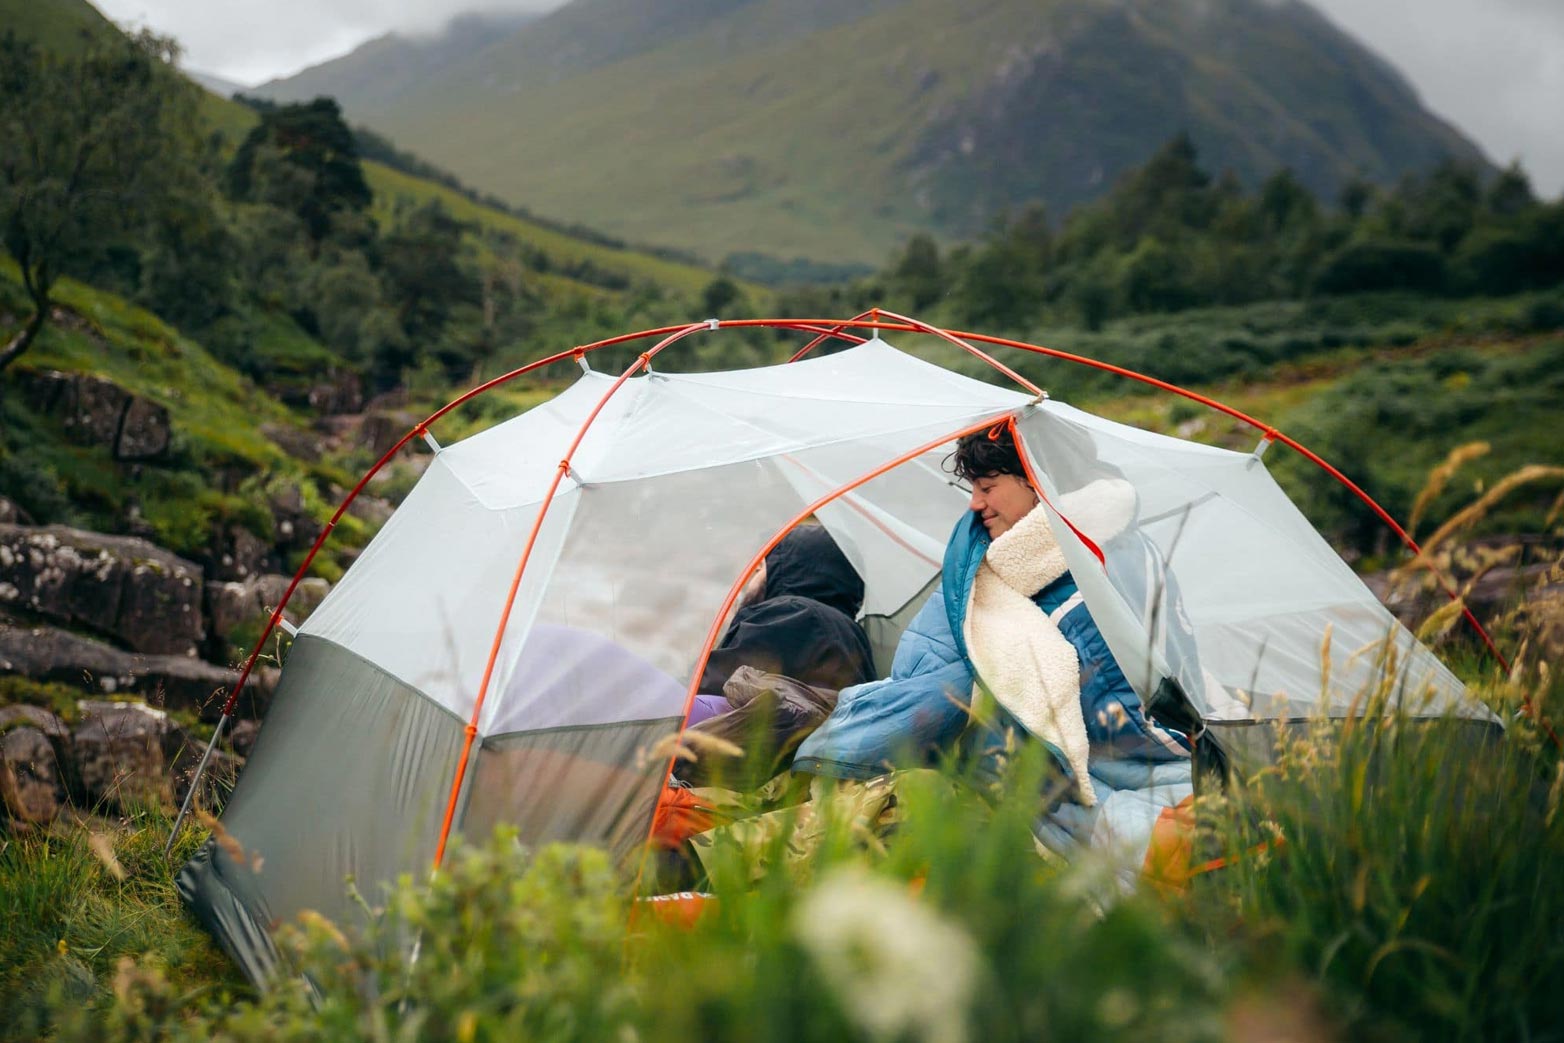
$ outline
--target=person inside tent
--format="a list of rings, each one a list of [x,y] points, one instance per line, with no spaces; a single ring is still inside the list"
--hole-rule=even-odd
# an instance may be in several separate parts
[[[836,690],[874,678],[874,667],[868,638],[855,619],[863,604],[865,589],[863,580],[824,525],[805,523],[792,529],[770,551],[748,583],[750,597],[738,611],[706,663],[698,692],[719,695],[725,683],[740,665],[790,677],[808,684]]]
[[[1008,423],[961,438],[954,455],[954,473],[971,488],[969,510],[958,520],[945,552],[941,583],[898,642],[890,677],[843,690],[829,719],[800,746],[793,769],[845,780],[866,780],[897,768],[925,763],[934,751],[951,748],[965,730],[980,757],[1008,733],[1034,737],[1049,746],[1069,780],[1074,811],[1041,826],[1039,839],[1057,827],[1060,846],[1090,838],[1101,815],[1087,810],[1118,790],[1142,788],[1146,782],[1189,778],[1189,740],[1149,719],[1083,601],[1038,491],[1029,482]],[[1136,510],[1135,490],[1120,478],[1100,478],[1060,498],[1058,514],[1088,532],[1110,535],[1128,530]],[[1127,764],[1138,767],[1133,780],[1122,771]],[[1172,772],[1154,774],[1165,763]]]
[[[746,756],[727,762],[709,749],[693,764],[681,762],[675,774],[682,780],[701,785],[721,776],[728,784],[756,785],[782,769],[796,744],[824,719],[834,705],[837,690],[873,679],[875,672],[869,639],[854,618],[863,605],[864,582],[828,531],[819,524],[796,526],[769,552],[746,586],[746,595],[704,669],[688,725],[744,746]],[[739,760],[756,762],[741,768]]]

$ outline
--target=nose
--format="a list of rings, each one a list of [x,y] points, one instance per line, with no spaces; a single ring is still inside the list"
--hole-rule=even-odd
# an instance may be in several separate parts
[[[974,488],[969,498],[969,509],[975,512],[981,513],[986,507],[986,503],[979,490]]]

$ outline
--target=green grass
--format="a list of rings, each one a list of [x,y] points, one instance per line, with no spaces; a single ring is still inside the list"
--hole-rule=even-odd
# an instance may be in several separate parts
[[[59,419],[36,414],[15,394],[7,394],[0,407],[7,422],[0,444],[0,471],[10,495],[37,518],[121,532],[133,507],[149,524],[158,543],[179,554],[194,555],[208,546],[214,524],[235,520],[262,534],[268,521],[250,499],[222,486],[221,472],[234,484],[242,475],[303,474],[303,468],[260,431],[263,424],[293,424],[293,413],[198,345],[147,312],[113,295],[64,279],[54,293],[67,318],[47,324],[32,347],[15,365],[16,372],[51,369],[100,376],[169,410],[171,441],[168,457],[154,466],[130,467],[113,459],[108,445],[77,445],[66,437]],[[11,302],[18,298],[14,263],[0,257],[0,288]]]
[[[26,704],[45,708],[69,724],[76,723],[77,701],[84,696],[81,689],[53,682],[43,682],[17,675],[0,676],[0,706],[15,704]]]
[[[281,462],[286,454],[258,432],[262,423],[290,419],[289,411],[230,368],[217,361],[206,350],[154,316],[116,296],[67,279],[56,285],[54,300],[75,316],[66,323],[47,323],[33,347],[14,365],[32,369],[50,368],[99,375],[168,409],[174,426],[197,452],[261,467]],[[20,278],[15,265],[8,257],[0,257],[0,280],[10,284],[13,293]]]
[[[235,148],[258,122],[258,115],[247,106],[228,98],[221,97],[208,91],[203,91],[201,102],[202,119],[209,129],[224,138],[225,153]]]
[[[1328,989],[1350,1035],[1384,1038],[1494,1039],[1550,1038],[1558,1032],[1557,989],[1564,981],[1564,954],[1558,932],[1564,908],[1564,818],[1558,814],[1563,765],[1557,749],[1527,717],[1512,718],[1506,737],[1484,742],[1454,721],[1417,725],[1393,718],[1381,728],[1360,726],[1341,738],[1318,732],[1284,744],[1278,766],[1214,806],[1211,826],[1226,850],[1249,850],[1284,837],[1284,846],[1244,859],[1204,882],[1192,895],[1192,912],[1215,931],[1238,940],[1254,974],[1273,973],[1277,965],[1311,975]],[[1515,711],[1523,690],[1554,721],[1563,707],[1557,683],[1531,672],[1515,682],[1488,687],[1503,709]],[[1382,711],[1385,692],[1367,708]]]
[[[161,853],[172,819],[153,811],[122,819],[94,819],[79,826],[60,823],[49,834],[9,835],[0,840],[0,892],[6,896],[0,915],[0,1039],[36,1039],[52,1021],[111,995],[120,959],[129,958],[160,976],[175,995],[192,999],[207,992],[242,991],[243,983],[228,960],[179,905]],[[177,860],[190,857],[204,837],[201,830],[187,830],[173,849]]]
[[[54,52],[70,53],[83,49],[88,42],[103,42],[114,38],[119,34],[113,24],[88,3],[77,0],[0,0],[0,26],[15,30],[24,38],[36,41],[41,47]]]
[[[0,397],[0,488],[38,521],[68,524],[121,533],[131,518],[140,516],[155,542],[179,554],[199,558],[210,549],[214,529],[234,522],[265,538],[273,535],[267,496],[272,486],[298,484],[312,518],[323,524],[335,508],[321,489],[351,486],[361,465],[357,459],[296,459],[261,432],[265,425],[300,427],[306,420],[156,317],[114,295],[63,279],[54,294],[68,317],[45,326],[34,345],[4,377],[8,382],[23,371],[52,369],[99,376],[168,409],[172,440],[167,457],[149,465],[134,465],[114,460],[107,445],[77,445],[67,437],[58,418],[40,415],[13,392]],[[288,321],[260,321],[258,350],[267,354],[284,380],[312,383],[333,359]],[[344,560],[373,535],[358,519],[344,518],[321,560],[322,574],[339,579]],[[0,256],[0,310],[19,322],[26,309],[13,262]]]
[[[547,254],[553,263],[565,265],[586,263],[636,282],[651,283],[681,292],[695,294],[714,278],[711,270],[660,258],[651,254],[601,245],[557,231],[541,224],[478,204],[452,189],[401,172],[375,162],[364,163],[366,179],[375,195],[376,212],[384,221],[395,207],[408,202],[418,206],[437,201],[458,220],[476,225],[485,232],[500,232]],[[555,276],[555,281],[574,284],[578,281]]]
[[[1182,892],[1120,893],[1087,859],[1072,867],[1038,858],[1029,835],[1039,765],[1023,752],[996,792],[959,773],[926,771],[901,776],[893,831],[867,831],[843,803],[826,803],[802,855],[785,828],[748,843],[718,844],[709,860],[716,902],[692,929],[671,928],[629,907],[625,877],[599,852],[562,845],[528,852],[503,830],[481,846],[457,846],[438,878],[401,881],[388,896],[365,896],[377,911],[361,934],[307,914],[281,932],[282,951],[310,980],[288,979],[259,999],[246,996],[175,908],[155,849],[165,822],[134,825],[114,845],[128,879],[116,882],[80,837],[14,841],[0,856],[0,873],[15,899],[0,953],[13,1004],[28,1018],[50,1017],[61,1039],[506,1038],[690,1040],[1415,1038],[1552,1039],[1564,954],[1558,943],[1564,839],[1559,752],[1523,719],[1483,746],[1453,724],[1413,724],[1392,714],[1380,725],[1294,734],[1281,744],[1277,766],[1201,806],[1202,845],[1229,862]],[[1482,688],[1500,710],[1512,710],[1523,693],[1550,713],[1561,709],[1559,684],[1531,670]],[[423,938],[417,960],[409,959],[405,939]],[[121,954],[137,962],[110,974]]]

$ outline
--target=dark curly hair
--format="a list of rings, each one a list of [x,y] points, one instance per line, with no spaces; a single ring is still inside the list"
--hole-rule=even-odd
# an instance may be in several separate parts
[[[1010,425],[1002,422],[989,428],[963,436],[948,461],[948,465],[957,478],[969,482],[984,477],[1009,474],[1026,478],[1025,470],[1016,447]]]

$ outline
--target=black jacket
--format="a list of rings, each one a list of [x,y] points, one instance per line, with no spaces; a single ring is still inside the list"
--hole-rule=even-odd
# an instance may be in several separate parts
[[[824,527],[811,523],[794,528],[767,556],[765,588],[760,599],[740,609],[709,659],[698,690],[704,694],[721,694],[723,684],[739,666],[746,665],[765,672],[784,675],[809,685],[836,690],[875,678],[869,639],[854,619],[863,604],[864,582]]]

